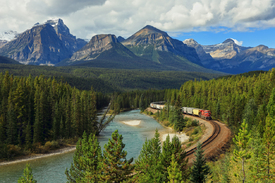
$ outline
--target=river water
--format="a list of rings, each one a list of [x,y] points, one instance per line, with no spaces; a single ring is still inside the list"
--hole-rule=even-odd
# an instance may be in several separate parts
[[[157,122],[152,118],[145,115],[140,114],[138,109],[130,111],[124,112],[116,116],[114,120],[100,135],[98,138],[103,151],[103,146],[107,143],[109,138],[111,138],[111,135],[114,130],[118,129],[119,134],[122,134],[123,138],[123,142],[125,145],[124,149],[128,152],[127,159],[132,157],[137,158],[144,142],[145,142],[146,138],[151,139],[154,135],[155,130],[158,129],[160,134],[167,133],[172,133],[172,130],[166,129],[164,128]],[[0,183],[17,183],[18,178],[22,176],[26,163],[30,163],[31,167],[33,171],[34,178],[40,183],[59,183],[66,182],[66,177],[65,173],[66,168],[70,168],[73,158],[74,152],[70,152],[63,154],[57,155],[23,162],[14,164],[0,166]],[[127,125],[124,123],[130,123],[136,121],[140,122],[140,124],[136,126]]]

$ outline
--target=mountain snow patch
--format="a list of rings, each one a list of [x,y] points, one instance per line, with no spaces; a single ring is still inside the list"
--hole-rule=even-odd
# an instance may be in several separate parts
[[[5,41],[3,40],[7,41],[10,41],[14,39],[18,33],[15,31],[9,30],[11,31],[7,31],[0,33],[0,40]]]
[[[231,38],[229,39],[232,39],[235,43],[236,44],[240,46],[242,46],[243,42],[244,41],[239,41],[235,39]]]

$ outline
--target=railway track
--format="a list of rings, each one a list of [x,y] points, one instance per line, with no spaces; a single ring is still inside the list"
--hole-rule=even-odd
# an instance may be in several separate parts
[[[207,121],[212,125],[214,130],[213,131],[212,135],[206,140],[202,143],[202,148],[206,147],[209,144],[215,140],[220,133],[221,132],[221,128],[220,125],[215,122],[210,120],[205,120]],[[186,152],[186,155],[187,157],[193,154],[194,154],[195,150],[196,152],[197,147],[195,147],[191,149]]]
[[[204,121],[206,125],[211,128],[209,130],[210,134],[203,138],[201,142],[202,144],[202,148],[206,157],[209,158],[217,156],[218,154],[222,152],[222,149],[226,148],[228,143],[231,141],[231,131],[223,124],[215,120],[207,120],[191,115],[189,115],[185,114],[185,116],[190,118]],[[186,156],[189,160],[190,164],[195,157],[194,155],[196,148],[197,150],[196,145],[191,146],[193,147],[189,147],[192,149],[186,149]],[[159,109],[154,109],[150,107],[146,108],[153,113],[157,112],[158,110]]]

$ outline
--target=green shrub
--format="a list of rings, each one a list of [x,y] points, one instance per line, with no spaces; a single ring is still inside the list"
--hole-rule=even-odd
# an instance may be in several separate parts
[[[59,141],[51,141],[51,149],[56,149],[60,147],[59,143],[57,142]]]
[[[195,135],[199,133],[199,129],[197,128],[196,127],[192,133],[192,135]]]
[[[192,120],[192,126],[199,126],[199,120]]]

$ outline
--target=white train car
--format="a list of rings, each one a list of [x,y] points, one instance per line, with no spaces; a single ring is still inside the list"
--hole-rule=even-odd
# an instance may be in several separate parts
[[[150,107],[153,108],[158,109],[162,109],[166,106],[163,104],[167,103],[164,101],[160,101],[158,102],[154,102],[150,103]]]

